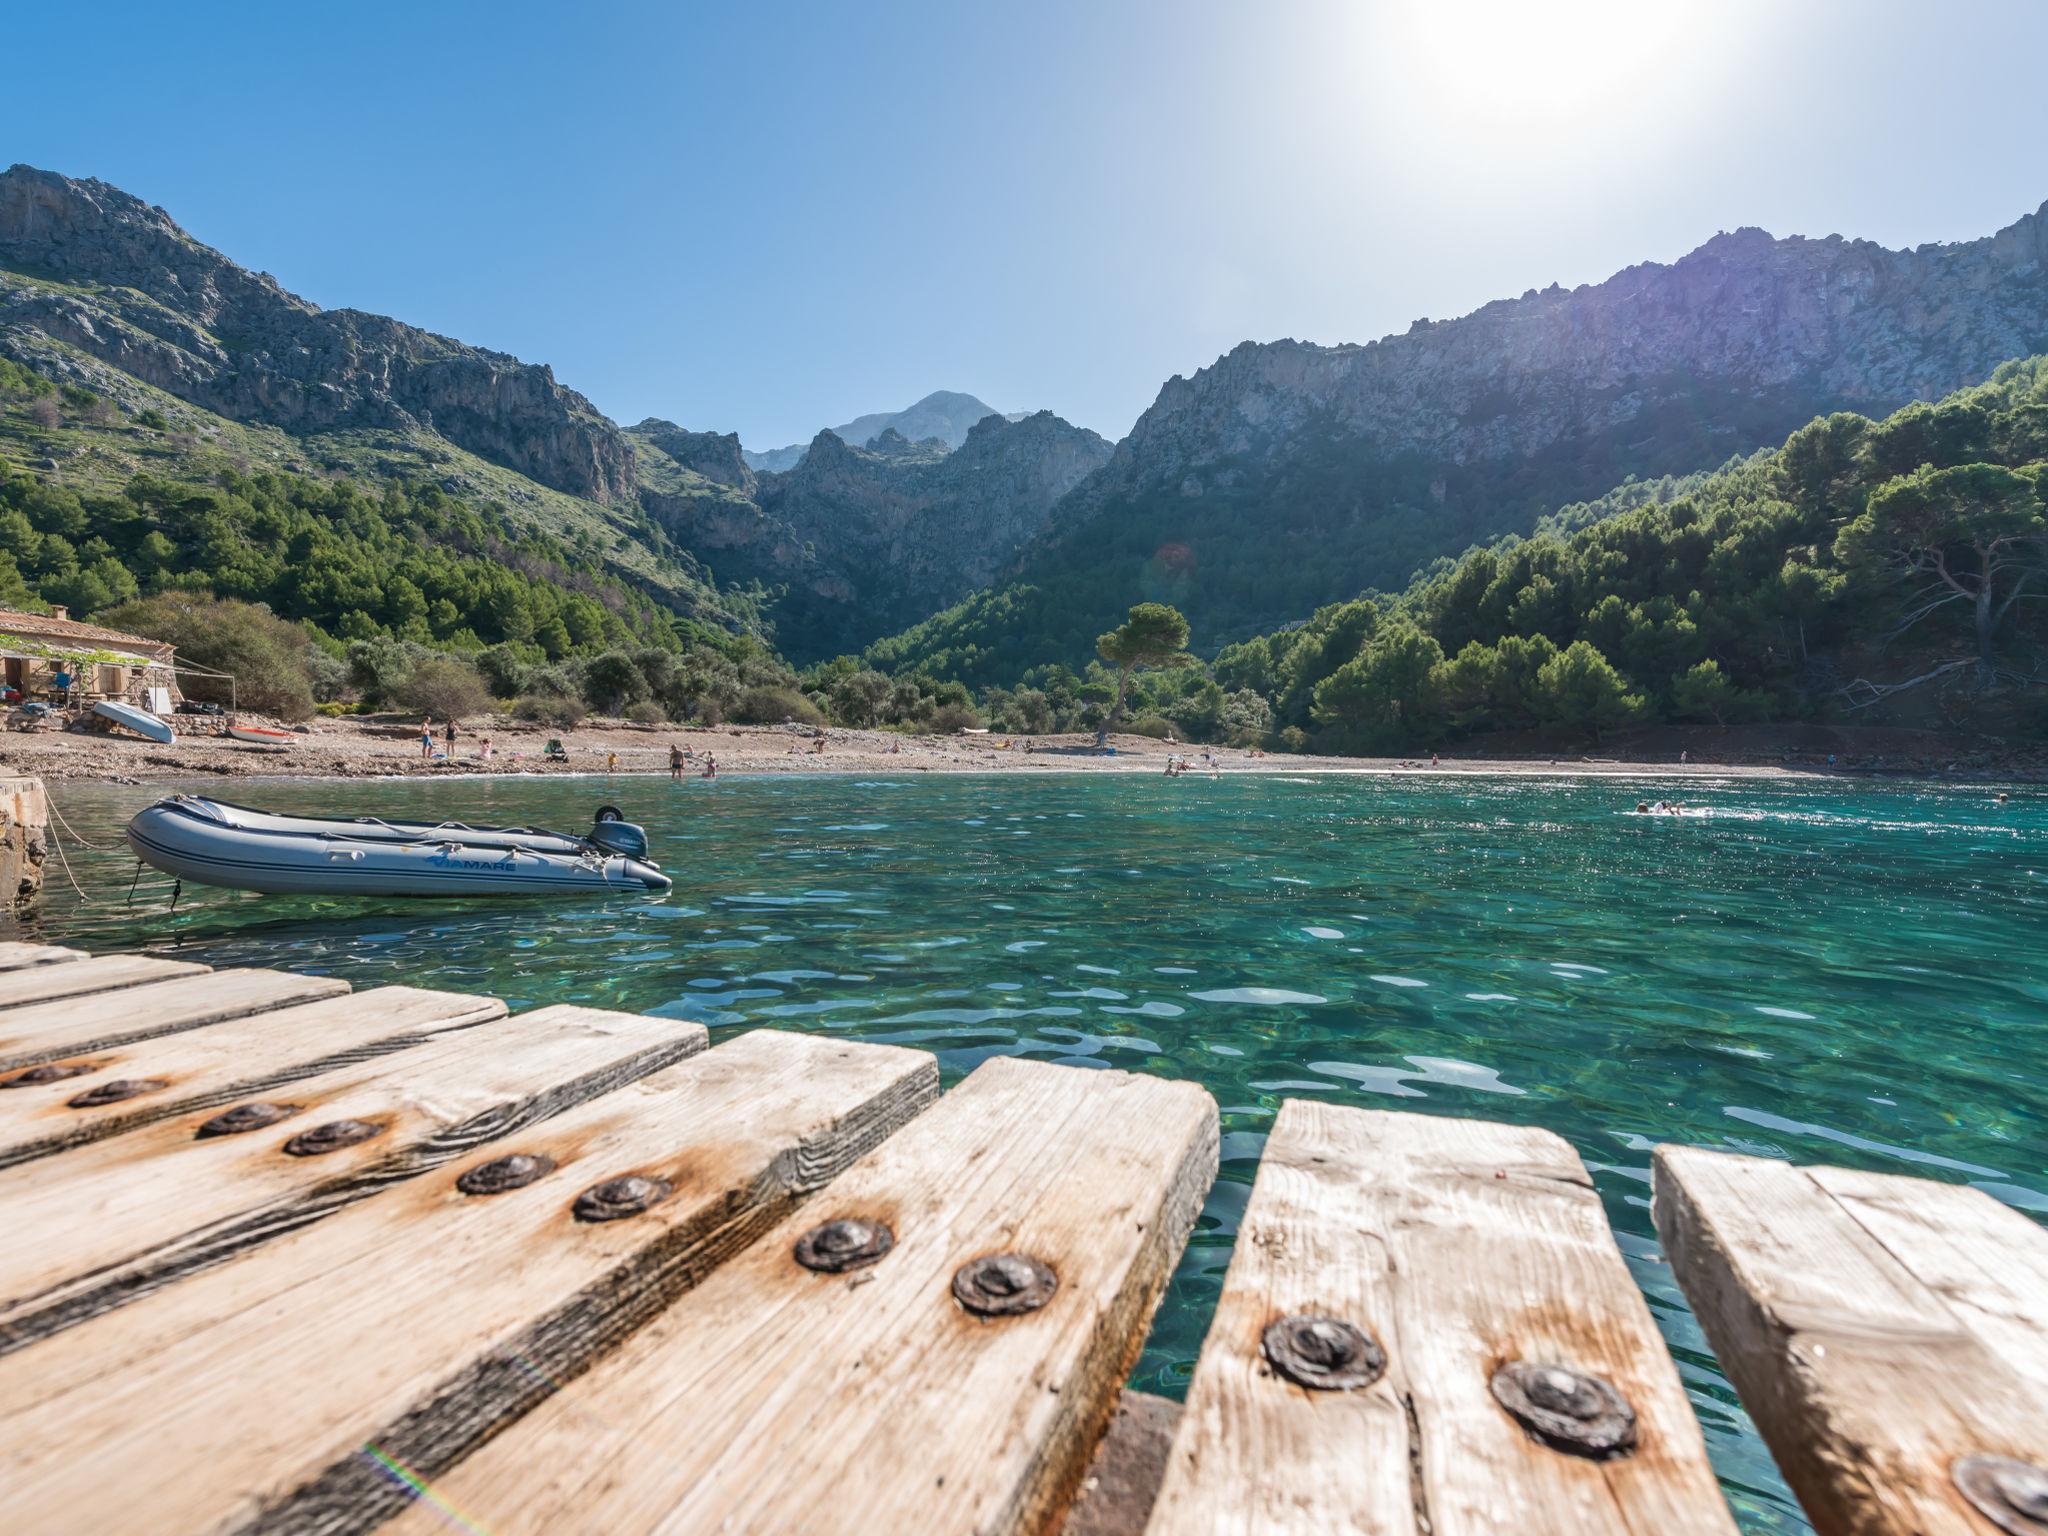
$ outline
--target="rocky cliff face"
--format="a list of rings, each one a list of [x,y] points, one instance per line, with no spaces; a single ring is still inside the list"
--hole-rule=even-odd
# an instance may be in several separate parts
[[[43,335],[69,344],[130,375],[218,414],[302,434],[351,428],[428,429],[459,446],[556,489],[601,502],[633,495],[634,478],[626,439],[584,397],[557,384],[550,369],[425,332],[388,318],[349,310],[323,311],[192,239],[164,212],[96,179],[79,181],[18,165],[0,175],[0,352],[33,364]]]
[[[830,432],[819,433],[792,471],[735,479],[729,439],[644,422],[631,433],[642,450],[642,500],[678,542],[703,551],[723,580],[758,581],[779,591],[772,607],[779,645],[795,659],[809,660],[851,650],[989,583],[1044,526],[1056,502],[1109,459],[1111,448],[1100,436],[1045,412],[1016,421],[986,416],[952,452],[941,438],[912,442],[891,428],[860,449]],[[685,473],[664,477],[651,448]]]
[[[1448,322],[1419,321],[1407,334],[1363,345],[1243,344],[1191,379],[1171,379],[1121,448],[1104,488],[1167,488],[1194,496],[1220,468],[1284,456],[1305,434],[1330,435],[1362,455],[1385,459],[1411,453],[1453,465],[1535,458],[1569,442],[1595,443],[1677,412],[1735,449],[1785,434],[1818,410],[1846,409],[1876,415],[1980,381],[2000,362],[2048,345],[2048,205],[1996,235],[1962,244],[1898,251],[1838,237],[1776,239],[1756,228],[1718,236],[1676,263],[1634,266],[1597,285],[1532,291]],[[1702,464],[1643,462],[1634,472],[1694,469]],[[1690,404],[1711,399],[1740,402],[1731,413]]]
[[[1369,587],[1399,589],[1420,564],[1506,532],[1527,532],[1541,515],[1628,479],[1699,470],[1781,439],[1817,414],[1846,409],[1876,415],[1980,381],[2002,360],[2048,349],[2048,206],[1996,235],[1972,242],[1899,251],[1841,237],[1777,239],[1752,228],[1718,236],[1677,263],[1636,265],[1597,285],[1541,290],[1366,345],[1243,344],[1191,378],[1171,379],[1102,472],[1069,497],[1016,574],[1046,588],[1100,592],[1082,627],[1099,623],[1142,595],[1182,601],[1211,644],[1281,623]]]

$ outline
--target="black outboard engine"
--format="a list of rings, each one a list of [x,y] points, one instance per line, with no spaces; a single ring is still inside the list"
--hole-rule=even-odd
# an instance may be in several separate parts
[[[598,810],[593,827],[587,837],[588,842],[607,853],[638,860],[646,860],[649,846],[647,836],[642,826],[624,821],[617,807],[605,806]]]

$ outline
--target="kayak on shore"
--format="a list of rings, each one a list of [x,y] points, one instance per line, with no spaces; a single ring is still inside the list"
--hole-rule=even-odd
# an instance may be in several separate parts
[[[457,822],[436,823],[281,815],[183,793],[158,801],[134,815],[125,830],[129,844],[141,861],[183,881],[275,894],[462,896],[553,894],[639,894],[670,889],[672,882],[647,855],[646,833],[610,807],[601,808],[590,832],[580,838],[531,828],[476,828]]]

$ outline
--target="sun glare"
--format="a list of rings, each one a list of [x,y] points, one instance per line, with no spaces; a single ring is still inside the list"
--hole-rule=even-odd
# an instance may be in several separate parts
[[[1469,127],[1491,130],[1569,128],[1601,115],[1636,92],[1653,92],[1700,66],[1701,12],[1692,5],[1605,0],[1564,0],[1550,5],[1513,0],[1422,0],[1383,11],[1379,42],[1430,101]]]

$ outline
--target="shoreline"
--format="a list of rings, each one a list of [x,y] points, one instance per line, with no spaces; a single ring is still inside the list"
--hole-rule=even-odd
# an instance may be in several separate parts
[[[356,716],[313,720],[283,751],[185,731],[210,726],[204,717],[178,716],[179,739],[166,745],[119,733],[60,730],[0,735],[0,769],[38,775],[49,783],[271,780],[362,781],[515,779],[536,776],[666,778],[671,744],[688,752],[684,780],[700,781],[706,759],[717,758],[720,778],[781,774],[860,775],[1058,773],[1163,775],[1169,755],[1189,760],[1195,777],[1316,775],[1370,777],[1754,780],[1853,778],[1950,784],[2039,782],[2040,766],[1958,752],[1945,766],[1923,754],[1845,758],[1830,766],[1827,753],[1793,751],[1780,741],[1720,754],[1697,742],[1687,763],[1656,754],[1481,752],[1442,757],[1345,757],[1191,745],[1120,733],[1111,737],[1114,755],[1094,755],[1092,734],[1033,737],[986,735],[929,736],[833,727],[821,730],[797,726],[644,726],[599,719],[567,731],[495,719],[482,727],[460,726],[454,760],[421,758],[416,717]],[[568,755],[558,762],[541,755],[550,739],[559,739]]]

